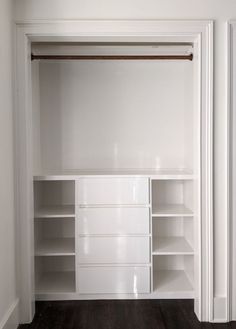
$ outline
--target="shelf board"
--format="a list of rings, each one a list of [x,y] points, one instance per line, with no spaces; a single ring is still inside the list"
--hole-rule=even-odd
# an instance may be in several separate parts
[[[51,206],[44,206],[40,208],[35,210],[35,218],[54,218],[71,217],[75,217],[75,206],[73,205],[55,205]]]
[[[170,168],[155,169],[151,168],[143,169],[136,168],[118,169],[106,169],[102,169],[80,170],[73,170],[51,171],[34,175],[34,181],[55,180],[75,180],[80,177],[93,176],[99,176],[97,177],[106,176],[128,176],[149,177],[153,180],[192,180],[196,177],[191,170],[187,169],[180,169],[176,168],[168,169]]]
[[[39,242],[36,246],[35,251],[35,256],[71,256],[75,255],[75,239],[73,238],[54,238],[50,239],[44,239]]]
[[[61,293],[70,293],[75,292],[75,272],[71,271],[65,271],[63,272],[44,272],[36,284],[36,294]]]
[[[185,271],[181,270],[160,270],[155,272],[154,273],[154,287],[153,285],[154,292],[164,292],[168,293],[185,292],[193,292],[193,287],[186,274]]]
[[[153,250],[152,254],[155,255],[192,255],[194,254],[193,249],[191,246],[184,237],[155,237],[153,240]]]
[[[185,205],[181,204],[162,204],[160,205],[153,205],[152,210],[152,217],[189,217],[193,216],[193,214],[192,210],[188,209]]]

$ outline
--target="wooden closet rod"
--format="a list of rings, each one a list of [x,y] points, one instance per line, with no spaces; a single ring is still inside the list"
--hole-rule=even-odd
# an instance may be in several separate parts
[[[188,60],[192,61],[193,59],[193,54],[185,55],[37,55],[31,54],[31,60],[84,60]]]

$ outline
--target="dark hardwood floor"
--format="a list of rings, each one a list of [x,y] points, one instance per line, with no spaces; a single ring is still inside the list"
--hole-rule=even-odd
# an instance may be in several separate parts
[[[36,315],[31,325],[21,325],[19,329],[187,329],[191,328],[196,329],[200,328],[209,329],[207,328],[224,329],[229,328],[236,329],[236,322],[232,322],[227,324],[222,324],[200,323],[194,314],[193,309],[193,300],[106,300],[104,301],[82,301],[36,302]]]

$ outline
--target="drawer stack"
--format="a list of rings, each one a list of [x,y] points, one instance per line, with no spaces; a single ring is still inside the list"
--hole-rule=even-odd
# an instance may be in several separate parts
[[[76,249],[77,259],[77,288],[79,293],[86,294],[127,293],[150,293],[150,212],[149,189],[149,178],[123,177],[116,178],[110,177],[105,178],[101,177],[85,177],[76,180],[76,197],[77,231],[78,236]]]

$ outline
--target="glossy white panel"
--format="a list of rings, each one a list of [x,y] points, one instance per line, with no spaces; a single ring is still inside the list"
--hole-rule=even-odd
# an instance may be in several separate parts
[[[77,203],[82,205],[91,204],[89,205],[116,204],[128,205],[137,204],[149,204],[149,180],[145,178],[127,177],[129,178],[82,178],[77,181]]]
[[[81,234],[149,234],[149,216],[150,208],[126,208],[116,207],[114,208],[80,208],[78,212],[78,233]]]
[[[80,267],[78,271],[79,281],[79,292],[82,293],[92,294],[101,293],[150,293],[150,271],[148,266],[146,267]]]
[[[149,237],[80,237],[78,240],[78,259],[80,264],[86,264],[93,263],[95,264],[108,263],[112,264],[117,263],[126,263],[135,264],[149,263],[150,259],[150,248]]]

